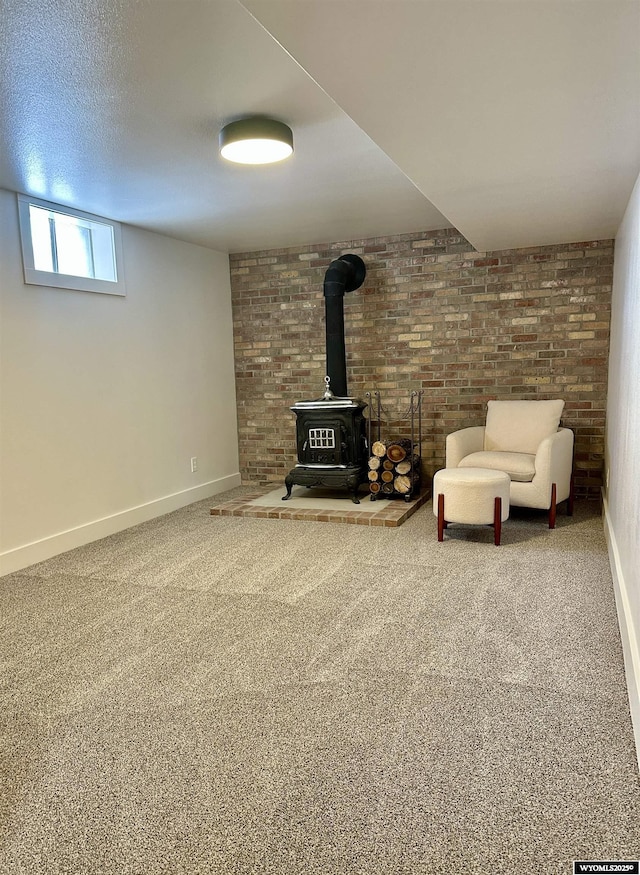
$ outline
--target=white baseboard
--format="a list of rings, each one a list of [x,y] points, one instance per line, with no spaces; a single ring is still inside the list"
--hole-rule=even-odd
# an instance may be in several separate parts
[[[625,671],[638,763],[640,769],[640,649],[638,643],[638,636],[630,605],[627,588],[617,546],[614,530],[612,526],[606,497],[603,493],[603,521],[614,585],[615,596],[624,657]]]
[[[230,489],[242,484],[240,474],[236,473],[120,512],[19,547],[0,554],[0,576],[8,574],[128,528]]]

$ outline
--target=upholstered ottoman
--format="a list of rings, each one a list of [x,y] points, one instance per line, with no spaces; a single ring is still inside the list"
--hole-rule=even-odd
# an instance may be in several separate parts
[[[436,472],[433,479],[433,510],[438,520],[438,541],[444,541],[444,530],[450,522],[494,526],[494,544],[499,546],[501,535],[501,523],[509,518],[509,510],[510,476],[500,471],[478,468],[446,468]]]

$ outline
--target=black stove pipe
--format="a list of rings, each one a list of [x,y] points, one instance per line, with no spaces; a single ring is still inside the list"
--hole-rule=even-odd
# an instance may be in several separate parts
[[[331,262],[325,274],[324,287],[326,326],[326,373],[330,380],[330,389],[336,397],[347,397],[346,357],[343,301],[345,292],[353,291],[361,286],[366,274],[366,268],[361,258],[354,254],[346,254]]]

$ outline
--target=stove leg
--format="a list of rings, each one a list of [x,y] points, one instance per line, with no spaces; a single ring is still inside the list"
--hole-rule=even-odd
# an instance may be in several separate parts
[[[290,499],[292,490],[293,483],[293,479],[288,474],[285,480],[285,484],[287,492],[286,496],[283,496],[282,499],[284,501]]]
[[[360,484],[360,479],[359,475],[348,477],[346,483],[347,487],[352,493],[352,502],[355,504],[359,504],[358,492]]]

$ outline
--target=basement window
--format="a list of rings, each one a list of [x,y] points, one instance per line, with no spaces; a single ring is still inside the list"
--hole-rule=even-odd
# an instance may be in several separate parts
[[[119,223],[67,207],[18,194],[19,219],[22,249],[25,283],[123,296],[126,295],[122,266],[121,232]]]

